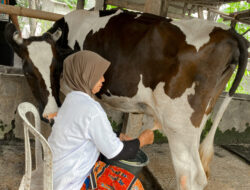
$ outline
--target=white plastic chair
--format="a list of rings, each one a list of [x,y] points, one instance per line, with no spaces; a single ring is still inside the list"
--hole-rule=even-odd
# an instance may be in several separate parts
[[[23,120],[24,131],[25,149],[25,173],[23,177],[20,185],[18,190],[53,190],[52,173],[52,152],[50,147],[47,141],[40,132],[40,117],[38,112],[35,106],[28,102],[24,102],[18,105],[18,112]],[[35,153],[36,167],[32,172],[32,164],[30,144],[29,132],[33,134],[35,138]],[[29,111],[33,114],[35,121],[35,128],[27,118],[26,115]]]

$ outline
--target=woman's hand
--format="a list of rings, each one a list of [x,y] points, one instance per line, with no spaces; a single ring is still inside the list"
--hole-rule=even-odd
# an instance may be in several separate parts
[[[148,130],[144,130],[140,135],[138,139],[139,139],[140,143],[140,147],[142,147],[149,144],[152,144],[154,140],[154,134],[152,130],[146,129]]]
[[[121,141],[127,141],[132,140],[132,138],[128,136],[123,133],[120,133],[119,137]]]

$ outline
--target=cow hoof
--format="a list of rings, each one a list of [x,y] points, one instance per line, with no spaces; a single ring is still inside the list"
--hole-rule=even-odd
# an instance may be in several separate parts
[[[214,152],[212,148],[209,152],[208,150],[208,152],[204,151],[200,148],[199,152],[201,161],[203,166],[204,171],[206,175],[207,179],[209,179],[210,175],[210,164],[213,158]]]

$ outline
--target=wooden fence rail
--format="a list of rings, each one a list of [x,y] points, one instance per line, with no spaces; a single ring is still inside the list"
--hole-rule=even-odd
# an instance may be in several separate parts
[[[35,18],[40,19],[54,21],[58,20],[64,16],[65,15],[53,13],[44,11],[36,10],[31,9],[27,8],[20,7],[8,5],[0,4],[0,13],[12,14],[20,16]]]

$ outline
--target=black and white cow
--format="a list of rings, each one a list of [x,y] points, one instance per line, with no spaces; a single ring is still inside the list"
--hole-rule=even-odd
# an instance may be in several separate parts
[[[197,190],[203,189],[207,183],[206,173],[209,169],[208,164],[213,154],[213,138],[219,121],[238,85],[243,75],[247,62],[247,51],[249,44],[245,39],[233,30],[222,24],[197,19],[187,20],[171,20],[154,15],[117,10],[112,12],[89,12],[78,10],[70,13],[56,22],[48,32],[52,34],[62,34],[55,42],[48,40],[43,40],[42,37],[25,39],[20,39],[11,25],[5,30],[10,42],[16,51],[24,60],[24,71],[35,96],[40,104],[40,111],[44,115],[56,112],[61,103],[59,99],[59,93],[60,87],[59,80],[62,69],[63,60],[68,54],[85,49],[97,52],[112,63],[105,75],[106,80],[102,90],[98,96],[102,102],[124,112],[133,112],[149,114],[155,118],[156,124],[161,125],[168,139],[176,175],[178,189]],[[219,95],[223,90],[232,73],[238,64],[238,69],[236,78],[230,91],[222,106],[211,130],[200,146],[200,136],[205,123]]]

